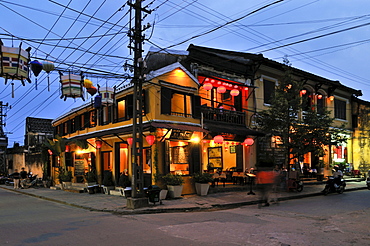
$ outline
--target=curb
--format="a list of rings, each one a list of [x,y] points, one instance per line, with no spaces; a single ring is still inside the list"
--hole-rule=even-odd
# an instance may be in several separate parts
[[[91,211],[102,212],[108,212],[114,214],[124,215],[145,214],[173,213],[182,212],[207,212],[237,208],[243,206],[256,205],[261,201],[259,200],[222,204],[213,204],[207,207],[199,207],[177,208],[164,208],[156,209],[146,208],[134,210],[128,210],[120,211],[108,209],[98,209],[90,207],[84,206],[79,205],[55,199],[37,195],[8,188],[0,186],[2,189],[42,199],[70,206],[87,210]],[[298,199],[309,197],[324,195],[322,192],[314,192],[314,193],[295,195],[277,198],[277,201],[282,201]],[[358,187],[345,189],[345,192],[352,191],[368,189],[366,186],[364,187]]]

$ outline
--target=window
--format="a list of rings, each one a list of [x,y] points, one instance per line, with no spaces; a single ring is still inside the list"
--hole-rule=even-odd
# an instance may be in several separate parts
[[[190,117],[191,115],[191,97],[188,95],[181,94],[177,93],[173,93],[171,101],[171,115],[175,115],[179,116]]]
[[[335,118],[339,119],[346,120],[346,101],[337,99],[334,99],[334,108]]]
[[[171,172],[183,175],[188,175],[189,173],[189,156],[188,145],[181,145],[180,142],[172,141],[171,140],[170,147],[170,170]]]
[[[196,97],[183,93],[179,92],[163,87],[161,90],[161,114],[175,115],[177,116],[188,117],[192,117],[193,106],[193,104],[195,108],[199,103],[197,102],[200,101],[199,97],[196,101]]]
[[[267,104],[271,104],[272,102],[273,96],[275,92],[275,82],[264,79],[263,78],[263,82],[264,92],[263,90],[264,96],[264,103]]]
[[[312,105],[312,95],[310,91],[306,89],[303,89],[307,92],[304,94],[302,94],[302,107],[303,111],[309,111]]]
[[[126,117],[126,100],[122,99],[117,102],[117,121],[123,121]]]
[[[321,114],[324,113],[325,109],[325,102],[324,98],[326,98],[321,94],[319,93],[317,96],[317,113]]]

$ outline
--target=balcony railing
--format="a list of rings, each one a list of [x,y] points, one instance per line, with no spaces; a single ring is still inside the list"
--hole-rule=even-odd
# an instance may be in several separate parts
[[[207,107],[202,107],[201,110],[203,117],[203,119],[206,123],[206,121],[211,122],[221,122],[239,125],[245,125],[246,123],[246,115],[244,112],[234,111],[222,109]]]

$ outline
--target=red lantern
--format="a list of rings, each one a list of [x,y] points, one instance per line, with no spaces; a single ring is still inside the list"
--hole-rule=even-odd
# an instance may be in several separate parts
[[[226,88],[223,86],[221,86],[217,88],[217,92],[220,93],[225,93],[226,92]]]
[[[130,145],[132,145],[133,141],[133,138],[129,137],[131,138],[127,138],[127,143]]]
[[[304,89],[302,91],[301,89],[301,94],[304,95],[305,95],[307,91]]]
[[[154,144],[153,143],[155,142],[155,136],[153,135],[148,135],[147,137],[146,135],[146,140],[150,146]]]
[[[102,141],[100,140],[96,140],[95,142],[97,150],[98,148],[99,150],[102,146]]]
[[[254,143],[254,139],[250,138],[246,138],[244,141],[244,144],[249,145],[253,145]]]
[[[70,152],[70,147],[71,146],[67,145],[65,147],[65,152]]]
[[[53,155],[53,154],[52,150],[48,149],[48,151],[49,155]]]
[[[235,89],[233,89],[232,91],[231,89],[230,95],[233,96],[238,96],[239,94],[239,90]]]
[[[210,91],[213,87],[214,86],[210,83],[204,83],[203,88],[208,91],[209,89]]]
[[[317,96],[318,99],[322,99],[323,95],[319,94]]]
[[[214,140],[215,144],[216,143],[222,144],[224,139],[221,135],[216,135],[218,136],[215,136],[213,140]]]

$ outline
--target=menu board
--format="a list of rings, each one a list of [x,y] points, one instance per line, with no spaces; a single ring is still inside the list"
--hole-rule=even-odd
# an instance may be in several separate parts
[[[75,163],[75,176],[82,175],[84,175],[85,171],[85,164],[84,160],[76,160]]]

